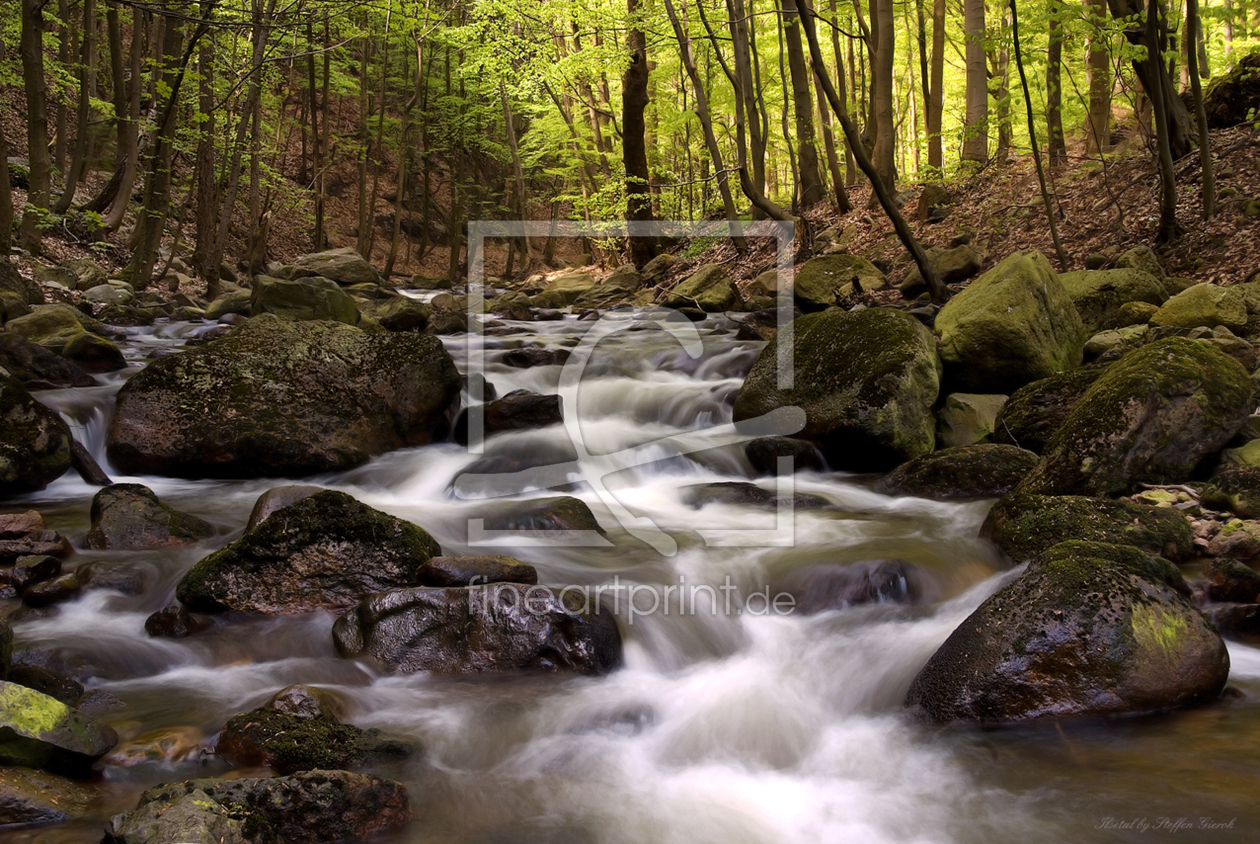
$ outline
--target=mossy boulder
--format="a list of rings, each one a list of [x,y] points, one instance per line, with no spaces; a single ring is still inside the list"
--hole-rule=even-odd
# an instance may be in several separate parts
[[[1078,368],[1035,381],[1015,391],[1003,406],[994,423],[993,441],[1017,446],[1037,453],[1041,452],[1086,391],[1106,370],[1105,366],[1098,365]]]
[[[63,305],[41,305],[33,307],[30,314],[10,320],[4,325],[6,330],[56,353],[60,354],[67,343],[86,332],[74,309]]]
[[[70,469],[72,437],[69,428],[57,413],[34,399],[22,384],[6,372],[0,370],[0,495],[14,495],[42,489]]]
[[[1036,250],[1015,253],[978,278],[943,307],[933,323],[940,340],[940,352],[947,380],[963,390],[984,393],[1006,393],[1031,382],[1080,365],[1086,332],[1074,305],[1045,256]]]
[[[1212,537],[1206,549],[1206,554],[1217,557],[1229,557],[1249,561],[1260,561],[1260,520],[1231,519]]]
[[[1012,446],[989,443],[982,443],[945,449],[918,457],[896,468],[876,485],[876,491],[886,495],[909,496],[937,499],[997,497],[1011,492],[1022,478],[1037,463],[1038,455]]]
[[[792,288],[797,304],[803,311],[818,311],[835,305],[837,300],[851,294],[855,281],[866,291],[885,289],[889,284],[884,274],[866,259],[846,254],[831,254],[809,259],[798,269]]]
[[[293,323],[265,314],[252,319],[220,339],[153,362],[121,387],[108,437],[108,457],[118,469],[128,473],[196,477],[296,476],[345,469],[365,463],[371,456],[399,448],[425,444],[447,432],[458,408],[461,380],[451,358],[437,338],[414,333],[364,332],[344,324],[322,321]]]
[[[935,421],[932,410],[939,392],[940,366],[932,333],[914,318],[895,310],[876,308],[849,313],[836,311],[801,316],[779,332],[760,354],[735,400],[734,422],[750,421],[781,407],[799,407],[805,412],[805,428],[796,436],[817,443],[832,468],[859,471],[880,471],[933,450],[935,443]],[[779,388],[779,372],[791,370],[794,384],[788,389]]]
[[[381,737],[379,730],[367,730],[321,718],[302,718],[265,707],[232,717],[222,729],[216,748],[219,754],[241,766],[266,765],[282,775],[317,769],[344,769],[405,758],[413,752],[410,745]]]
[[[760,475],[776,475],[780,474],[778,462],[780,458],[788,458],[790,462],[788,472],[805,471],[826,471],[826,464],[821,453],[813,443],[798,439],[780,436],[770,436],[752,439],[745,445],[744,452],[754,470]]]
[[[1150,319],[1150,325],[1157,326],[1187,328],[1224,326],[1232,330],[1244,330],[1249,319],[1243,293],[1235,287],[1224,287],[1207,283],[1194,285],[1168,299]]]
[[[93,334],[83,332],[70,339],[62,349],[61,354],[66,360],[88,373],[102,373],[113,372],[127,367],[127,362],[121,350],[113,342]]]
[[[21,337],[7,332],[0,332],[0,366],[30,390],[93,386],[97,383],[89,374],[63,357]]]
[[[399,295],[375,300],[363,300],[358,303],[361,313],[379,323],[382,328],[391,331],[424,331],[428,324],[430,311],[428,307],[415,299]]]
[[[1121,310],[1124,305],[1136,302],[1159,307],[1168,300],[1168,295],[1160,279],[1142,270],[1132,269],[1105,270],[1072,272],[1060,274],[1059,279],[1075,305],[1087,331],[1092,334],[1104,330],[1120,327],[1123,323]]]
[[[605,674],[621,662],[621,639],[615,617],[577,589],[557,591],[544,587],[513,583],[497,583],[466,588],[430,588],[404,589],[370,595],[333,625],[333,638],[339,652],[345,657],[370,657],[389,671],[399,673],[423,671],[451,674],[514,671],[561,671],[588,674]]]
[[[1109,717],[1153,712],[1208,702],[1219,696],[1228,678],[1229,656],[1221,636],[1187,597],[1189,591],[1175,565],[1134,548],[1073,540],[1054,546],[1033,560],[1025,573],[990,597],[952,633],[913,680],[905,702],[929,720],[991,724],[1070,717]]]
[[[1260,597],[1260,573],[1235,559],[1220,558],[1211,561],[1203,570],[1207,595],[1210,600],[1220,602],[1255,603]]]
[[[322,844],[366,841],[405,825],[412,817],[406,790],[398,783],[370,775],[334,770],[315,770],[282,777],[194,780],[157,786],[143,793],[135,810],[115,816],[108,824],[103,844],[219,844]]]
[[[1016,563],[1025,562],[1058,543],[1074,539],[1130,546],[1177,561],[1187,560],[1195,554],[1192,531],[1184,515],[1175,509],[1081,496],[1050,496],[1017,493],[1003,496],[990,511],[980,530],[981,537],[989,539]]]
[[[254,282],[251,298],[251,314],[270,313],[285,319],[298,321],[311,320],[328,320],[356,326],[361,318],[355,302],[339,285],[330,279],[314,276],[291,279],[280,279],[257,275]]]
[[[1256,407],[1248,374],[1237,362],[1206,343],[1174,337],[1153,343],[1126,354],[1089,387],[1047,445],[1042,460],[1020,485],[1020,491],[1045,494],[1113,495],[1128,492],[1136,483],[1182,483],[1204,456],[1217,452],[1237,431]]]
[[[1137,269],[1145,272],[1164,282],[1167,277],[1158,257],[1150,247],[1142,245],[1130,249],[1121,254],[1114,262],[1115,269]]]
[[[1239,466],[1227,468],[1214,474],[1210,481],[1203,487],[1200,499],[1203,506],[1218,510],[1227,510],[1242,519],[1260,519],[1260,467]]]
[[[996,420],[1008,397],[1004,395],[992,395],[961,393],[952,393],[946,397],[937,415],[937,442],[939,447],[946,448],[972,445],[991,440]]]
[[[722,264],[705,264],[671,291],[664,301],[665,307],[676,308],[697,307],[708,313],[738,309],[741,299],[738,289],[728,274],[726,266]]]
[[[441,552],[437,542],[419,526],[369,507],[342,492],[324,491],[280,509],[230,545],[200,560],[178,583],[176,597],[194,612],[240,611],[274,615],[351,607],[369,593],[417,584],[424,563]]]
[[[205,319],[212,321],[216,321],[227,314],[236,314],[248,317],[252,312],[252,290],[236,290],[221,295],[212,301],[205,310]]]
[[[643,278],[631,265],[627,264],[619,267],[601,282],[587,289],[571,302],[575,310],[580,309],[609,309],[624,306],[631,302],[635,293],[643,286]]]
[[[97,550],[148,550],[190,544],[214,535],[214,526],[199,518],[162,504],[151,490],[139,484],[116,484],[102,489],[94,495],[90,509],[91,526],[85,541],[86,547]]]
[[[983,266],[982,255],[970,244],[963,244],[952,248],[931,247],[926,251],[929,262],[942,283],[949,284],[965,280],[976,275]],[[927,286],[917,265],[912,267],[898,287],[905,298],[912,299],[927,291]]]
[[[563,273],[549,280],[546,288],[555,298],[554,303],[561,307],[571,304],[584,294],[592,290],[596,285],[596,280],[592,274],[582,271],[572,270]]]
[[[296,279],[308,277],[321,277],[345,286],[368,283],[379,284],[381,279],[377,271],[353,248],[345,247],[302,256],[276,271],[275,276],[286,279]]]
[[[106,754],[117,742],[117,736],[111,727],[95,723],[66,704],[50,696],[9,681],[0,681],[0,764],[39,769],[77,777],[86,776],[94,762]]]

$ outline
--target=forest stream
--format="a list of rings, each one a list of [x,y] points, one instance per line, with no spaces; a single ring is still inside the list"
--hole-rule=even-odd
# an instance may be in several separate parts
[[[608,533],[605,542],[564,548],[499,534],[470,545],[468,515],[477,498],[502,489],[464,473],[501,461],[539,463],[572,459],[564,426],[496,434],[481,456],[451,442],[392,452],[350,471],[305,479],[421,525],[451,554],[507,554],[535,565],[543,585],[619,586],[635,603],[605,597],[600,610],[615,612],[625,648],[622,666],[603,677],[548,674],[466,676],[388,675],[334,650],[331,612],[283,617],[219,616],[210,630],[182,640],[148,637],[144,619],[174,602],[175,585],[197,560],[241,535],[255,499],[284,480],[197,481],[125,476],[107,462],[103,441],[120,375],[103,386],[39,392],[37,398],[60,411],[114,482],[144,483],[167,504],[213,523],[218,535],[188,548],[126,553],[82,550],[94,488],[68,473],[41,492],[7,502],[9,511],[36,509],[77,547],[67,567],[98,561],[138,566],[151,582],[140,595],[94,589],[51,610],[20,609],[12,618],[17,648],[47,648],[126,706],[100,716],[122,739],[101,769],[103,797],[90,813],[65,824],[4,833],[6,843],[96,844],[110,816],[133,808],[141,791],[157,783],[226,774],[230,767],[208,750],[226,720],[260,705],[281,687],[299,683],[327,689],[346,704],[346,721],[413,744],[412,757],[366,769],[406,785],[415,819],[389,842],[546,842],[767,844],[771,842],[1050,842],[1253,841],[1260,826],[1260,650],[1230,642],[1231,686],[1242,692],[1205,707],[1125,720],[1047,723],[988,731],[917,723],[902,707],[910,681],[956,626],[1015,573],[977,533],[991,502],[946,503],[876,494],[870,476],[805,471],[789,476],[793,494],[824,498],[830,506],[796,509],[783,521],[773,510],[719,502],[693,506],[695,484],[750,481],[774,491],[775,478],[756,478],[729,424],[733,397],[764,343],[736,341],[731,321],[719,315],[696,324],[704,353],[693,357],[668,330],[628,314],[607,316],[640,330],[611,331],[596,347],[565,415],[580,420],[583,471],[607,472],[611,453],[633,454],[636,465],[604,477],[612,497],[670,541],[648,542],[623,527],[597,491],[574,475],[567,491],[588,503]],[[910,602],[875,603],[811,615],[776,611],[772,584],[800,566],[903,560],[914,574]],[[513,336],[458,335],[442,338],[462,373],[481,367],[500,397],[517,388],[556,394],[563,367],[509,368],[500,358],[524,341],[571,348],[596,323],[565,320],[514,324]],[[212,324],[171,323],[132,331],[122,345],[135,370],[150,356],[177,348]],[[118,756],[140,734],[186,735],[185,751],[156,759]],[[555,495],[524,489],[519,498]]]

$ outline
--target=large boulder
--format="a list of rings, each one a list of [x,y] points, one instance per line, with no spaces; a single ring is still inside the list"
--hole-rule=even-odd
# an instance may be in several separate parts
[[[931,332],[915,319],[895,310],[875,308],[852,312],[835,311],[801,316],[776,335],[759,355],[734,403],[734,422],[749,421],[782,407],[798,406],[806,413],[806,426],[797,436],[817,443],[833,469],[877,472],[933,450],[935,438],[932,410],[939,392],[940,366]],[[794,383],[790,389],[779,388],[779,370],[790,365]]]
[[[993,438],[995,442],[1013,445],[1041,454],[1051,438],[1074,408],[1079,399],[1106,370],[1103,365],[1091,365],[1063,372],[1028,384],[1015,391],[1002,407],[994,423]]]
[[[467,588],[429,588],[403,589],[369,596],[334,624],[332,637],[340,653],[346,657],[369,656],[391,672],[406,673],[425,671],[452,674],[525,670],[570,671],[587,674],[605,674],[620,663],[621,641],[615,617],[597,604],[584,599],[580,589],[566,589],[558,594],[549,588],[515,583],[497,583]]]
[[[113,728],[95,723],[66,704],[50,696],[9,681],[0,681],[0,765],[11,765],[46,770],[71,776],[86,776],[95,761],[105,755],[118,741]]]
[[[610,309],[624,305],[632,301],[635,293],[643,286],[644,280],[642,275],[634,269],[633,265],[626,264],[619,267],[600,283],[588,289],[571,302],[575,309]]]
[[[94,373],[114,372],[127,367],[127,362],[121,350],[111,341],[91,333],[83,332],[70,339],[61,350],[62,356],[72,364],[87,372]]]
[[[1153,275],[1139,269],[1114,269],[1112,270],[1082,271],[1059,274],[1059,279],[1071,298],[1089,335],[1125,324],[1121,312],[1122,305],[1133,302],[1141,302],[1161,307],[1169,298],[1162,282]]]
[[[883,273],[866,259],[846,254],[832,254],[813,258],[805,262],[798,270],[792,285],[792,289],[797,305],[804,311],[818,311],[835,305],[838,298],[843,298],[854,292],[854,283],[859,284],[866,291],[885,289],[889,284]]]
[[[1224,326],[1232,330],[1241,330],[1246,327],[1248,320],[1246,301],[1241,291],[1236,287],[1223,287],[1208,283],[1194,285],[1168,299],[1150,319],[1150,325],[1162,327],[1188,328]]]
[[[115,484],[98,491],[93,498],[90,512],[91,526],[85,541],[86,547],[98,550],[148,550],[190,544],[214,535],[213,526],[199,518],[162,504],[151,490],[139,484]]]
[[[1204,93],[1204,105],[1209,128],[1220,129],[1254,121],[1254,114],[1260,113],[1260,57],[1260,52],[1253,51],[1238,58],[1235,65],[1227,72],[1211,81]]]
[[[271,313],[282,318],[298,321],[313,320],[328,320],[356,326],[360,319],[360,314],[353,299],[336,283],[329,279],[316,276],[306,276],[295,279],[278,279],[265,276],[255,277],[251,298],[251,314]]]
[[[411,747],[401,742],[383,738],[378,730],[365,730],[325,718],[304,718],[267,708],[260,708],[234,717],[221,729],[216,749],[220,755],[239,765],[247,766],[264,765],[283,775],[315,769],[343,769],[405,758],[411,754]]]
[[[1114,495],[1124,493],[1137,483],[1183,483],[1200,460],[1224,447],[1255,408],[1251,382],[1243,367],[1208,343],[1173,337],[1139,348],[1107,368],[1106,372],[1087,390],[1050,441],[1038,466],[1022,481],[1019,491],[1046,494]]]
[[[5,325],[6,330],[56,353],[61,353],[68,342],[84,333],[85,329],[73,308],[65,305],[39,305],[28,315],[9,320]]]
[[[1143,271],[1155,277],[1163,283],[1168,279],[1158,257],[1149,246],[1141,245],[1130,249],[1121,254],[1114,262],[1114,266],[1119,269],[1135,269]]]
[[[1201,502],[1203,506],[1219,510],[1227,510],[1242,519],[1260,519],[1260,467],[1240,466],[1226,468],[1216,473],[1201,491]]]
[[[673,289],[664,301],[664,306],[672,308],[697,308],[710,313],[738,309],[741,299],[738,289],[730,277],[725,265],[713,263],[704,265]]]
[[[353,607],[365,594],[417,584],[424,563],[441,552],[437,542],[419,526],[369,507],[342,492],[326,491],[302,499],[274,513],[236,541],[199,561],[180,581],[175,596],[194,612],[240,611],[274,615]]]
[[[990,443],[982,443],[945,449],[918,457],[896,468],[876,485],[876,491],[887,495],[910,496],[937,499],[994,497],[1010,493],[1028,471],[1037,463],[1038,455],[1013,446]]]
[[[1086,333],[1073,302],[1044,255],[1033,250],[1013,254],[977,279],[945,305],[935,319],[934,328],[940,339],[940,351],[946,378],[962,390],[984,393],[1007,393],[1033,381],[1080,365]]]
[[[70,468],[72,436],[67,425],[56,412],[35,400],[20,382],[5,372],[0,371],[0,495],[12,495],[43,489]]]
[[[942,448],[967,446],[992,440],[996,420],[1008,398],[1004,395],[953,393],[946,397],[937,415],[937,443]]]
[[[98,383],[92,376],[61,356],[15,334],[0,331],[0,366],[31,390],[94,386]]]
[[[486,404],[481,411],[483,415],[482,436],[486,437],[500,432],[534,429],[563,423],[563,416],[560,395],[542,395],[525,390],[518,390]],[[472,409],[465,409],[457,420],[454,430],[454,440],[462,445],[467,445],[469,441],[469,415]]]
[[[1188,598],[1189,591],[1175,565],[1136,549],[1099,543],[1073,541],[1056,545],[1035,559],[1024,574],[992,595],[952,633],[913,680],[905,702],[931,720],[1003,723],[1045,718],[1114,716],[1146,713],[1215,700],[1227,681],[1230,660],[1222,638]]]
[[[123,472],[191,477],[294,476],[345,469],[362,464],[374,455],[402,447],[422,445],[445,433],[458,408],[461,379],[449,354],[435,337],[410,333],[368,333],[337,323],[318,321],[294,323],[268,315],[255,317],[216,341],[156,360],[121,387],[107,441],[110,461]]]
[[[930,264],[943,284],[951,284],[971,278],[979,272],[983,264],[982,255],[969,243],[950,248],[931,247],[926,252]],[[914,265],[898,286],[904,298],[911,299],[929,290],[917,265]]]
[[[141,794],[137,809],[115,816],[108,824],[103,844],[259,844],[322,844],[365,841],[405,825],[412,816],[406,791],[401,784],[370,775],[332,770],[317,770],[281,777],[246,779],[201,779],[157,786]]]
[[[252,291],[238,289],[221,295],[209,303],[205,311],[205,320],[216,321],[228,314],[235,314],[247,317],[252,314]]]
[[[571,270],[560,274],[548,281],[546,289],[556,298],[556,302],[562,306],[571,304],[585,294],[595,288],[597,282],[592,274],[579,270]]]
[[[1178,510],[1134,503],[1081,496],[1048,496],[1017,493],[1002,497],[990,511],[980,530],[981,537],[989,539],[1016,563],[1025,562],[1053,546],[1072,539],[1136,547],[1148,553],[1161,555],[1173,561],[1186,561],[1196,554],[1191,528],[1184,515]]]
[[[381,279],[377,271],[353,248],[345,247],[301,256],[288,265],[278,270],[275,275],[283,278],[294,279],[309,277],[320,277],[331,280],[341,285],[350,285],[368,283],[380,284]]]

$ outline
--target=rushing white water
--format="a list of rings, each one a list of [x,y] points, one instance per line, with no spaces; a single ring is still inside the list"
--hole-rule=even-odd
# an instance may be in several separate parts
[[[1105,820],[1169,816],[1236,820],[1235,826],[1177,840],[1251,841],[1260,823],[1254,800],[1260,719],[1250,699],[1155,719],[981,732],[920,726],[903,714],[901,702],[915,673],[965,616],[1012,575],[975,536],[987,503],[949,504],[877,495],[861,477],[805,471],[790,478],[793,493],[824,497],[833,506],[790,513],[717,503],[694,508],[689,485],[746,480],[774,490],[774,479],[754,479],[737,435],[711,432],[730,421],[732,400],[760,344],[735,342],[721,321],[700,325],[703,353],[693,357],[668,331],[619,331],[603,339],[588,364],[573,407],[586,454],[565,477],[609,531],[606,547],[548,547],[498,537],[492,548],[536,564],[543,584],[593,586],[618,583],[635,597],[614,607],[625,642],[625,666],[604,678],[387,676],[335,654],[329,632],[334,615],[219,619],[212,630],[184,640],[149,639],[142,628],[146,616],[172,602],[176,581],[199,557],[239,535],[256,496],[283,480],[197,481],[121,476],[104,459],[105,428],[116,380],[107,387],[47,392],[40,397],[76,422],[77,433],[117,481],[144,482],[167,503],[212,521],[220,534],[195,548],[145,553],[80,552],[75,561],[123,561],[149,572],[150,588],[136,597],[93,591],[51,613],[16,617],[17,646],[47,648],[128,706],[105,715],[128,746],[143,745],[153,730],[184,730],[196,737],[185,753],[104,767],[108,795],[98,813],[75,824],[22,834],[13,840],[95,842],[103,817],[131,806],[140,787],[225,770],[204,751],[227,718],[256,706],[285,684],[306,683],[328,689],[346,703],[350,722],[411,741],[421,752],[405,762],[373,769],[408,785],[417,820],[391,840],[403,842],[723,842],[968,842],[1150,841]],[[384,455],[355,470],[311,479],[422,525],[451,553],[487,553],[467,529],[491,495],[543,498],[557,494],[484,476],[488,464],[574,460],[576,454],[563,427],[492,436],[479,455],[446,443]],[[898,558],[913,565],[922,592],[915,606],[878,604],[806,617],[770,612],[755,596],[795,567]],[[463,372],[479,359],[500,396],[516,388],[555,393],[562,381],[561,366],[509,369],[499,358],[524,340],[571,348],[592,326],[572,320],[517,324],[521,337],[456,338],[447,343]],[[10,509],[33,506],[78,544],[85,532],[92,488],[67,476]],[[672,538],[674,551],[664,554],[619,525],[611,506],[620,506]],[[1260,692],[1260,650],[1231,644],[1235,685]],[[129,355],[167,350],[194,329],[171,326],[133,335]],[[612,505],[591,484],[617,455],[634,464],[605,477]]]

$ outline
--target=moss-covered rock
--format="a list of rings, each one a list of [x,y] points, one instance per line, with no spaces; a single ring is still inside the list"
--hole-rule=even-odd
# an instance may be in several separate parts
[[[140,796],[138,809],[114,817],[107,827],[104,844],[178,844],[182,842],[218,844],[221,835],[225,844],[328,844],[332,842],[367,841],[380,834],[403,827],[412,817],[406,790],[400,784],[374,776],[335,770],[317,770],[287,776],[256,779],[193,780],[153,787]],[[234,823],[223,823],[224,816]]]
[[[413,333],[364,332],[338,323],[319,321],[293,323],[265,314],[252,319],[220,339],[155,361],[122,386],[107,439],[110,461],[123,472],[191,477],[295,476],[350,468],[391,449],[425,444],[446,433],[458,408],[461,380],[451,358],[436,338]]]
[[[984,274],[946,304],[935,318],[934,328],[940,339],[940,353],[947,379],[963,390],[982,393],[1006,393],[1031,382],[1080,365],[1086,333],[1075,306],[1045,256],[1035,250],[1015,253]]]
[[[96,380],[87,373],[61,356],[23,338],[6,332],[0,332],[0,366],[30,390],[92,386],[96,386]]]
[[[1242,330],[1247,326],[1248,317],[1245,300],[1241,292],[1235,287],[1224,287],[1207,283],[1195,285],[1168,299],[1150,319],[1150,325],[1186,328],[1224,326],[1233,330]]]
[[[1074,539],[1130,546],[1177,561],[1187,560],[1195,554],[1192,531],[1184,515],[1174,509],[1080,496],[1048,496],[1017,493],[1002,497],[991,510],[982,526],[980,535],[992,541],[1016,563],[1024,562],[1058,543]]]
[[[947,448],[972,445],[992,439],[996,420],[1008,397],[1004,395],[991,395],[960,393],[952,393],[946,397],[937,415],[937,431],[936,435],[938,447]]]
[[[792,288],[797,304],[803,311],[818,311],[835,305],[838,298],[842,298],[853,292],[852,285],[856,282],[865,290],[880,290],[888,287],[888,281],[884,274],[866,259],[846,254],[831,254],[809,259],[798,269]]]
[[[93,334],[83,332],[73,337],[64,345],[61,354],[66,360],[88,373],[102,373],[113,372],[127,367],[127,362],[121,350],[113,342]]]
[[[13,495],[43,489],[71,467],[71,435],[68,427],[57,413],[34,399],[22,384],[6,372],[0,370],[0,495]]]
[[[12,682],[0,681],[0,764],[40,769],[71,776],[85,776],[95,761],[105,755],[117,742],[117,736],[111,727],[95,723],[65,704],[49,696]]]
[[[929,262],[942,282],[949,285],[972,277],[979,272],[983,264],[982,255],[970,244],[963,244],[952,248],[931,247],[927,251]],[[912,267],[898,287],[905,298],[912,299],[929,290],[917,265]]]
[[[1009,493],[1038,460],[1037,454],[1008,445],[982,443],[973,445],[949,448],[918,457],[896,468],[876,485],[876,491],[883,494],[938,499],[995,497]]]
[[[216,321],[226,314],[236,314],[248,317],[252,312],[252,290],[235,290],[221,295],[209,304],[205,311],[205,319],[212,321]]]
[[[317,253],[304,255],[276,271],[275,276],[286,279],[296,279],[308,277],[321,277],[345,286],[367,283],[379,284],[381,280],[377,271],[361,256],[353,248],[344,247]]]
[[[1085,327],[1089,333],[1120,327],[1122,323],[1121,308],[1126,304],[1137,302],[1159,307],[1168,300],[1168,295],[1159,279],[1144,271],[1136,269],[1115,269],[1109,270],[1072,272],[1062,274],[1058,277],[1075,305]]]
[[[546,288],[555,298],[554,303],[561,307],[571,304],[584,294],[592,290],[596,285],[596,280],[592,274],[582,271],[574,270],[562,273],[549,280]]]
[[[365,656],[374,659],[390,671],[400,673],[427,671],[452,674],[532,670],[603,674],[620,664],[621,640],[615,617],[575,589],[561,591],[515,583],[497,583],[467,588],[432,588],[404,589],[371,595],[333,624],[333,639],[342,656]]]
[[[790,462],[788,471],[826,471],[826,463],[817,447],[812,443],[794,438],[778,436],[755,438],[746,444],[744,452],[755,471],[762,475],[776,475],[780,474],[778,462],[780,458],[788,458]]]
[[[1021,482],[1020,491],[1047,494],[1113,495],[1126,492],[1137,483],[1179,483],[1185,481],[1200,460],[1220,449],[1237,431],[1256,406],[1248,373],[1235,361],[1206,343],[1173,337],[1153,343],[1127,354],[1089,387],[1048,444],[1040,464]]]
[[[239,765],[247,766],[264,765],[283,775],[315,769],[344,769],[405,758],[411,754],[411,747],[405,743],[382,738],[379,730],[366,730],[320,718],[302,718],[272,709],[261,708],[234,717],[222,728],[216,749],[219,754]]]
[[[90,512],[91,526],[85,541],[86,547],[98,550],[146,550],[189,544],[214,535],[214,527],[199,518],[162,504],[151,490],[139,484],[115,484],[98,491],[93,498]]]
[[[1167,277],[1158,257],[1150,247],[1142,245],[1130,249],[1121,254],[1115,261],[1114,266],[1119,269],[1137,269],[1145,272],[1164,282]]]
[[[1210,562],[1203,571],[1208,599],[1213,601],[1222,602],[1255,603],[1260,597],[1260,573],[1235,559],[1221,558]]]
[[[1216,473],[1202,489],[1200,500],[1204,507],[1219,510],[1226,510],[1243,519],[1260,519],[1260,467],[1244,467],[1240,466],[1227,468]]]
[[[913,680],[905,703],[935,721],[967,721],[993,724],[1046,718],[1105,717],[1152,712],[1211,701],[1219,695],[1228,677],[1229,657],[1220,635],[1187,598],[1188,590],[1174,565],[1136,549],[1099,543],[1073,541],[1056,545],[1033,560],[1025,573],[990,597],[952,633]]]
[[[583,292],[571,303],[575,310],[584,309],[610,309],[627,305],[632,301],[634,295],[644,284],[643,278],[631,265],[627,264],[619,267],[604,280]]]
[[[676,308],[697,307],[708,313],[738,309],[741,299],[738,289],[727,272],[726,266],[722,264],[705,264],[671,291],[664,301],[665,307]]]
[[[995,442],[1013,445],[1038,453],[1042,452],[1049,441],[1086,391],[1106,370],[1104,365],[1081,367],[1030,383],[1014,392],[1003,406],[995,421],[993,438]]]
[[[327,491],[303,499],[279,510],[231,544],[199,561],[180,581],[175,596],[192,611],[205,612],[232,610],[267,614],[288,614],[352,606],[368,593],[417,584],[424,563],[441,551],[436,541],[419,526],[374,509],[341,492]]]
[[[355,302],[336,282],[326,278],[311,276],[294,279],[279,279],[266,276],[257,276],[254,281],[251,297],[251,314],[270,313],[285,319],[298,321],[313,320],[327,320],[352,325],[359,324],[360,314]]]
[[[832,468],[861,471],[880,471],[933,450],[935,443],[935,422],[932,411],[939,392],[940,366],[931,332],[911,316],[889,309],[875,308],[849,313],[837,311],[806,315],[793,321],[764,348],[750,371],[733,405],[736,423],[756,419],[780,407],[800,407],[805,413],[805,428],[796,436],[817,443]],[[779,388],[779,372],[792,371],[793,385],[788,389]]]
[[[1220,557],[1229,557],[1249,561],[1260,561],[1260,520],[1251,520],[1231,519],[1211,539],[1206,549],[1208,555]]]
[[[64,305],[42,305],[34,307],[28,315],[9,320],[5,325],[6,330],[56,353],[60,354],[68,342],[83,334],[85,330],[74,309]]]
[[[430,311],[428,307],[415,299],[399,295],[378,299],[360,300],[358,304],[360,312],[365,316],[374,320],[388,331],[424,331],[428,324]]]

